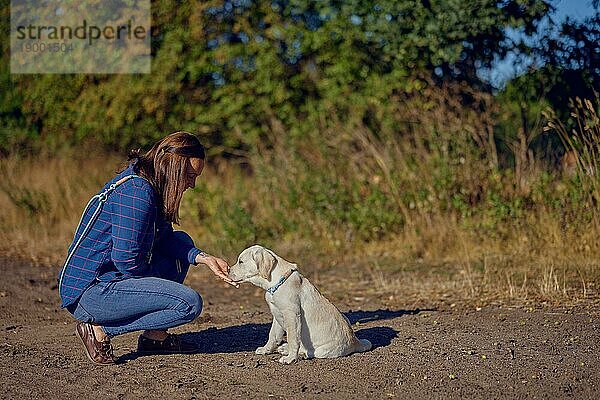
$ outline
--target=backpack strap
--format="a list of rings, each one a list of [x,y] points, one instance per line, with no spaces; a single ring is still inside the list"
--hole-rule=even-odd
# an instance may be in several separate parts
[[[131,174],[124,177],[115,182],[102,192],[93,196],[87,204],[85,208],[75,231],[75,236],[82,225],[83,220],[94,200],[98,199],[98,203],[96,209],[76,242],[71,249],[62,268],[58,283],[58,290],[60,295],[62,282],[65,274],[66,268],[74,254],[98,217],[104,204],[107,200],[109,195],[119,186],[129,180],[135,177],[140,177],[135,174]]]

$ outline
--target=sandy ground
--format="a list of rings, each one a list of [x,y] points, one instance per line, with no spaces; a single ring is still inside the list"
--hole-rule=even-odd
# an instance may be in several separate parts
[[[217,282],[207,271],[192,270],[185,283],[202,293],[205,303],[203,315],[193,323],[174,329],[199,343],[201,350],[198,354],[142,357],[135,353],[137,334],[124,335],[113,340],[120,364],[106,367],[93,365],[84,355],[83,347],[74,334],[75,322],[66,311],[60,310],[55,278],[59,266],[43,266],[16,260],[0,259],[3,276],[0,287],[0,397],[20,399],[52,398],[73,399],[102,398],[172,398],[179,399],[228,398],[399,398],[422,399],[477,398],[600,399],[600,307],[597,302],[567,308],[544,306],[540,308],[491,306],[480,309],[462,303],[454,306],[436,301],[405,304],[400,300],[371,294],[363,296],[358,288],[329,290],[338,279],[333,271],[307,276],[349,317],[359,338],[368,338],[374,345],[373,351],[333,360],[306,360],[287,367],[276,362],[278,356],[257,356],[252,350],[266,342],[271,317],[260,291],[250,285],[235,290]]]

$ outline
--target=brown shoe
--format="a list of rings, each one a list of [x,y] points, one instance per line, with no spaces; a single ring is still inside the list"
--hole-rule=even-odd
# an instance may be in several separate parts
[[[94,331],[91,324],[82,322],[79,322],[76,327],[76,334],[81,340],[86,350],[86,354],[90,360],[97,364],[106,365],[115,363],[115,358],[113,354],[113,349],[109,339],[102,341],[98,341],[95,336]]]
[[[168,334],[168,336],[162,341],[150,339],[142,335],[138,339],[138,345],[137,352],[147,354],[182,354],[195,353],[200,349],[193,343],[182,340],[178,335],[172,334]]]

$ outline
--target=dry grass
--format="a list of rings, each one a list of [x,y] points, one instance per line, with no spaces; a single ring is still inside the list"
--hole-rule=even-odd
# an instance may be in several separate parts
[[[574,157],[576,177],[585,191],[587,200],[591,204],[595,204],[597,208],[600,203],[600,162],[600,118],[597,111],[598,103],[596,97],[596,106],[588,99],[575,98],[570,101],[571,114],[570,127],[561,122],[551,110],[545,114],[549,121],[544,130],[557,132],[567,152]],[[600,224],[599,214],[595,213],[596,224]]]
[[[87,201],[113,173],[119,164],[115,157],[98,157],[85,160],[80,155],[79,158],[68,157],[60,158],[32,158],[28,159],[8,158],[0,160],[0,173],[3,177],[0,187],[0,242],[0,250],[3,254],[11,256],[22,256],[46,263],[58,263],[64,256],[83,207]]]
[[[376,295],[420,299],[449,299],[481,302],[498,300],[572,302],[597,297],[600,271],[598,248],[589,244],[596,244],[597,230],[583,230],[575,234],[564,231],[548,214],[534,217],[522,228],[501,239],[481,237],[453,219],[438,217],[424,221],[416,220],[400,234],[380,241],[354,241],[351,246],[332,247],[318,238],[294,237],[277,241],[276,250],[288,258],[312,266],[310,272],[317,277],[319,268],[337,268],[341,274],[359,270],[357,282],[368,282],[368,286]],[[0,252],[6,256],[26,257],[41,264],[59,265],[62,261],[83,207],[89,198],[118,168],[120,160],[114,156],[84,160],[72,158],[50,159],[5,159],[0,161],[0,170],[5,178],[0,186]],[[187,193],[182,210],[183,228],[213,251],[232,258],[244,245],[229,241],[230,250],[219,246],[223,239],[219,234],[219,227],[201,224],[202,216],[196,208],[202,200],[202,192]],[[203,179],[209,192],[214,193],[227,187],[229,191],[222,196],[235,196],[230,190],[245,190],[252,185],[253,177],[227,169],[209,169]],[[206,208],[203,212],[218,212]]]
[[[11,157],[0,159],[0,173],[3,177],[0,185],[0,253],[6,256],[24,257],[46,264],[62,264],[85,204],[124,164],[124,158],[114,154],[95,155],[68,154],[62,157],[35,157],[29,158]],[[197,224],[198,212],[194,208],[197,202],[192,200],[193,194],[185,193],[181,215],[187,223],[186,230],[197,236],[206,236],[211,228]],[[215,186],[226,185],[237,176],[209,168],[202,178],[212,184],[218,173],[224,182],[214,182]]]
[[[345,125],[338,121],[326,121],[311,134],[295,139],[273,124],[271,146],[255,150],[246,160],[253,171],[230,162],[210,162],[196,189],[185,195],[181,210],[182,228],[191,234],[203,249],[232,259],[249,244],[260,243],[274,248],[280,255],[304,265],[317,280],[321,271],[333,271],[340,277],[350,274],[357,279],[344,279],[348,293],[360,286],[376,295],[422,300],[448,299],[481,302],[506,301],[546,301],[564,303],[599,299],[600,274],[598,175],[584,168],[576,179],[545,178],[539,170],[527,178],[498,168],[498,155],[489,131],[493,121],[489,113],[466,109],[447,92],[431,92],[426,99],[398,99],[397,109],[387,110],[392,119],[375,134],[357,120]],[[0,250],[4,255],[26,257],[45,264],[61,265],[84,204],[119,167],[120,157],[75,155],[58,158],[0,159],[0,172],[4,178],[0,186]],[[577,122],[566,144],[580,151],[580,160],[597,172],[598,117],[590,103],[580,102],[573,114]],[[530,182],[526,191],[521,183]],[[554,120],[554,128],[563,126]]]
[[[372,282],[381,294],[410,298],[419,301],[434,299],[447,299],[451,302],[461,301],[478,303],[503,302],[535,302],[572,303],[582,301],[599,301],[600,266],[597,249],[572,245],[583,239],[566,232],[546,232],[549,237],[560,237],[563,241],[558,245],[541,239],[523,240],[530,232],[514,232],[515,236],[500,241],[489,238],[476,237],[462,227],[438,221],[443,228],[439,239],[435,241],[435,232],[419,237],[412,235],[402,235],[386,242],[367,244],[356,253],[360,254],[358,263],[360,268],[365,270],[367,279]],[[580,235],[590,241],[595,233],[587,232]]]

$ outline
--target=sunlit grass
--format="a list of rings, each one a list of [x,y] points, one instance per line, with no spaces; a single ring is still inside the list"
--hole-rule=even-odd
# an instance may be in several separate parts
[[[181,212],[181,228],[192,234],[198,247],[233,260],[242,249],[256,242],[271,247],[285,258],[298,263],[310,276],[319,277],[322,270],[339,277],[336,288],[349,292],[359,289],[372,295],[421,301],[445,299],[472,301],[541,301],[564,302],[597,299],[600,279],[600,258],[596,174],[567,178],[552,170],[530,176],[528,192],[521,191],[510,171],[502,171],[480,159],[487,154],[454,133],[481,123],[473,114],[445,121],[442,109],[430,114],[431,121],[402,134],[383,130],[376,136],[358,126],[345,129],[342,135],[329,134],[326,130],[300,140],[274,140],[274,145],[251,153],[243,166],[230,160],[211,159],[196,188],[185,194]],[[93,156],[76,153],[52,158],[5,158],[0,160],[0,253],[56,266],[61,264],[84,206],[125,160],[119,155]],[[586,149],[585,160],[593,161],[595,147]],[[407,107],[404,112],[417,118],[417,111]],[[589,132],[588,119],[582,122],[581,130]]]
[[[198,246],[232,260],[247,245],[257,242],[270,246],[283,256],[298,263],[311,275],[324,268],[341,276],[349,288],[361,282],[368,282],[364,289],[376,295],[419,300],[451,298],[469,300],[524,300],[575,301],[596,296],[600,272],[597,243],[598,233],[593,224],[565,231],[550,213],[539,212],[524,216],[520,224],[498,226],[498,235],[482,236],[451,216],[437,215],[434,219],[416,220],[403,231],[378,240],[346,240],[345,233],[336,226],[323,235],[324,221],[305,221],[315,229],[313,236],[306,236],[300,229],[281,236],[272,236],[255,227],[253,233],[236,232],[238,206],[252,222],[252,211],[264,219],[272,208],[260,208],[260,192],[253,191],[257,179],[232,168],[218,171],[209,168],[197,189],[186,194],[182,207],[182,227],[194,237]],[[120,161],[116,156],[103,159],[89,160],[59,159],[49,160],[31,159],[25,160],[7,159],[0,161],[0,167],[5,178],[1,186],[0,201],[1,210],[0,250],[4,255],[25,257],[41,264],[58,265],[62,262],[85,203],[114,172]],[[272,215],[267,224],[277,224],[277,218]],[[308,210],[302,213],[304,218],[311,218]],[[271,230],[278,232],[282,228],[274,225]],[[260,229],[269,228],[262,220]]]

